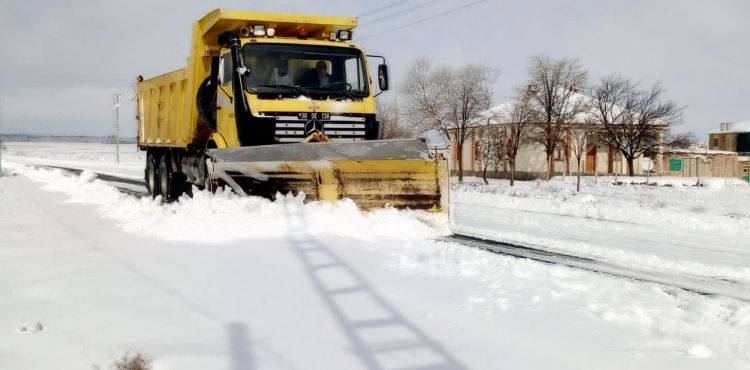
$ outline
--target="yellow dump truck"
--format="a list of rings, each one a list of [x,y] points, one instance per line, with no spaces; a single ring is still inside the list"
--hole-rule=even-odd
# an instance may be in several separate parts
[[[137,78],[137,136],[140,149],[147,151],[145,177],[149,193],[171,201],[195,185],[201,188],[227,185],[240,194],[254,194],[273,198],[277,194],[305,192],[306,199],[334,201],[349,197],[364,209],[387,206],[438,210],[448,190],[442,184],[447,178],[445,165],[431,158],[426,143],[419,139],[378,140],[379,124],[376,117],[376,95],[388,89],[388,72],[384,57],[366,55],[360,47],[351,43],[357,18],[328,17],[221,10],[217,9],[196,22],[193,29],[192,48],[186,68],[148,79]],[[383,61],[377,68],[377,90],[368,71],[368,58]]]

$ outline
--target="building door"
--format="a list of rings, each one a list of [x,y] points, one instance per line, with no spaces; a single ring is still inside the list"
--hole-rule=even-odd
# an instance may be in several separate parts
[[[594,145],[587,151],[586,156],[586,165],[585,172],[590,173],[594,173],[596,170],[596,161],[597,147],[598,146]]]

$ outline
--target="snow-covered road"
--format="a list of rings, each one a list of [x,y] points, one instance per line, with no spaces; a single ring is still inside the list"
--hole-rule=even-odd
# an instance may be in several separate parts
[[[155,359],[155,369],[470,369],[623,369],[627,368],[738,369],[750,367],[750,305],[729,298],[699,296],[678,289],[492,254],[437,240],[448,232],[446,219],[425,213],[390,210],[363,213],[347,202],[338,205],[308,204],[293,198],[272,202],[258,198],[202,193],[172,205],[127,196],[85,173],[77,177],[5,163],[15,175],[0,179],[0,369],[47,369],[107,368],[126,351],[145,351]]]

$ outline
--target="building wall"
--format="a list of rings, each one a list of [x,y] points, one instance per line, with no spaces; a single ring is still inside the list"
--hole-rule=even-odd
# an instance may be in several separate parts
[[[741,167],[739,164],[737,155],[731,154],[711,154],[711,153],[696,155],[695,153],[673,152],[664,153],[663,166],[664,170],[663,174],[667,176],[690,177],[732,177],[739,178],[741,173]],[[670,161],[680,161],[682,165],[682,169],[678,171],[672,171],[670,168]]]
[[[627,161],[617,150],[611,149],[608,144],[600,142],[588,142],[584,145],[588,150],[595,144],[597,148],[595,159],[595,171],[587,171],[587,156],[585,151],[581,159],[581,173],[587,175],[627,174]],[[547,173],[547,160],[543,145],[538,144],[525,144],[520,147],[516,160],[516,171],[518,179],[526,179],[545,178]],[[463,167],[466,175],[480,175],[484,166],[477,156],[475,148],[477,139],[471,134],[463,146]],[[566,152],[562,150],[562,155],[555,155],[553,163],[555,174],[577,174],[577,160],[572,150]],[[508,165],[497,168],[488,168],[488,175],[494,177],[505,177],[509,169]],[[451,137],[451,170],[455,173],[458,167],[458,156],[455,152],[456,148],[455,141]],[[639,156],[634,162],[634,171],[636,175],[645,175]],[[654,161],[655,168],[651,171],[661,171],[661,154],[658,154]],[[571,136],[580,135],[583,129],[575,129],[571,131]],[[663,132],[660,137],[663,141]],[[610,167],[610,156],[612,158]]]
[[[713,133],[709,135],[709,149],[714,150],[719,150],[730,151],[737,152],[737,133]]]
[[[742,161],[738,161],[738,167],[737,172],[739,175],[739,177],[746,181],[750,183],[750,160],[747,159],[747,157],[744,157]]]

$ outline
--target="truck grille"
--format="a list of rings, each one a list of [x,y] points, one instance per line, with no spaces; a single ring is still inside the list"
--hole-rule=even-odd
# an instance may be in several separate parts
[[[366,118],[363,116],[350,116],[316,112],[318,113],[286,113],[274,114],[275,118],[275,135],[277,140],[282,143],[302,142],[310,130],[315,129],[320,130],[334,141],[357,141],[365,139],[366,131]]]

